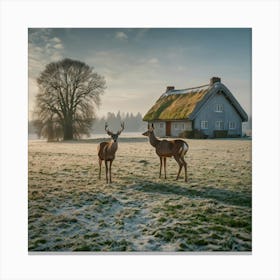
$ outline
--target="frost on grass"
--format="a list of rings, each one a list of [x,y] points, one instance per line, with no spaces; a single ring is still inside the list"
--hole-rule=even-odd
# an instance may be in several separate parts
[[[28,241],[29,251],[56,251],[130,252],[207,251],[251,251],[251,224],[251,141],[233,140],[189,140],[190,150],[187,155],[189,182],[185,183],[182,178],[175,182],[178,167],[174,159],[167,159],[167,180],[159,179],[159,160],[151,146],[145,142],[120,142],[116,158],[113,163],[112,172],[113,184],[105,184],[104,165],[102,171],[102,180],[98,180],[98,167],[96,150],[97,144],[84,142],[52,143],[29,141],[28,212]]]

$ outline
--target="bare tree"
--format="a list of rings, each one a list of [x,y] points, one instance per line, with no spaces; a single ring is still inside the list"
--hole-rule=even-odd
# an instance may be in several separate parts
[[[105,86],[105,79],[94,71],[93,73],[93,68],[79,61],[68,59],[64,59],[60,61],[48,64],[37,80],[39,91],[36,98],[35,118],[42,122],[43,126],[52,127],[63,132],[63,140],[70,140],[79,137],[83,134],[89,134],[92,123],[95,117],[96,108],[100,105],[100,95],[104,92]]]

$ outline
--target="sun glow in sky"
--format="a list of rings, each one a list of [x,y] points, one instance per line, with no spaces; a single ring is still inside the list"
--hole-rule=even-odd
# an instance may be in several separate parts
[[[165,90],[167,86],[173,86],[177,89],[182,89],[207,84],[212,76],[218,76],[234,95],[248,114],[251,115],[251,29],[246,28],[143,28],[61,28],[47,29],[31,28],[29,34],[29,115],[31,119],[37,90],[36,79],[47,64],[65,58],[77,59],[93,67],[95,71],[105,77],[107,88],[101,98],[102,102],[97,115],[101,117],[110,112],[128,112],[145,114],[148,110]]]

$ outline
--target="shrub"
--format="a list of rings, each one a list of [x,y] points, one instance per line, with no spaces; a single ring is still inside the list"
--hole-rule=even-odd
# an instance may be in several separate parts
[[[226,130],[214,130],[214,138],[227,138],[228,136],[228,131]]]
[[[184,131],[179,134],[179,137],[183,138],[194,139],[206,139],[208,137],[203,131],[195,129],[196,130],[188,131]]]
[[[187,138],[191,139],[194,138],[194,131],[183,131],[179,133],[179,137],[182,138]]]

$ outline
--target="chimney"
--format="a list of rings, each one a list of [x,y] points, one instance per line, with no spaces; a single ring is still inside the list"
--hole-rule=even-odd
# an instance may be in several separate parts
[[[221,78],[217,77],[212,77],[210,80],[210,85],[212,85],[216,83],[217,82],[221,82]]]
[[[175,89],[175,87],[173,86],[167,86],[166,91],[167,92]]]

